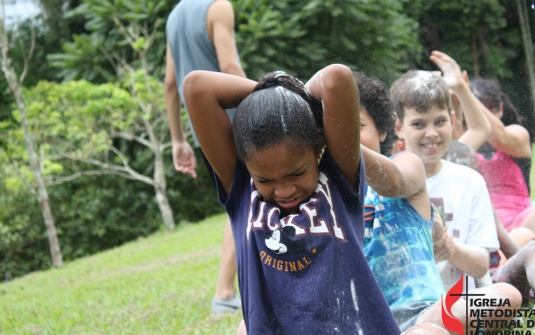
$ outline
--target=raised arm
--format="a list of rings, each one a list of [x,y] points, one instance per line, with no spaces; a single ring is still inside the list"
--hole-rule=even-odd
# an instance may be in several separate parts
[[[486,116],[484,111],[485,107],[481,105],[477,99],[470,90],[469,83],[464,79],[459,66],[456,61],[444,53],[437,51],[433,51],[430,58],[442,71],[444,79],[449,87],[455,94],[459,100],[464,111],[464,115],[468,129],[457,141],[466,144],[477,151],[482,144],[486,141],[491,131],[491,125]]]
[[[505,126],[500,119],[491,112],[478,100],[478,102],[485,110],[485,114],[490,122],[492,129],[487,140],[495,149],[503,152],[513,157],[522,158],[531,158],[531,148],[529,134],[527,130],[523,126],[516,124]]]
[[[338,64],[333,64],[321,70],[312,77],[306,85],[312,96],[323,102],[323,118],[324,128],[328,150],[333,158],[341,169],[344,176],[353,188],[357,188],[359,179],[358,172],[360,161],[360,111],[358,90],[351,71],[348,67]]]
[[[220,0],[214,2],[210,7],[207,13],[207,23],[209,36],[213,43],[215,48],[220,69],[221,72],[238,76],[245,78],[246,76],[238,60],[238,52],[234,36],[234,13],[232,5],[229,1],[224,0]]]
[[[189,174],[196,179],[196,161],[194,153],[184,134],[181,118],[181,101],[178,92],[178,85],[176,81],[175,68],[169,45],[167,43],[166,60],[165,89],[165,98],[167,115],[172,139],[172,151],[174,167],[176,171]]]
[[[407,198],[423,217],[429,220],[431,215],[430,204],[426,188],[425,175],[425,169],[420,157],[406,151],[395,156],[392,160],[376,152],[361,145],[361,150],[363,154],[366,171],[366,181],[368,185],[380,195],[393,198]]]
[[[425,178],[425,170],[422,162],[420,158],[412,153],[406,152],[401,153],[395,156],[392,160],[376,152],[361,145],[366,169],[366,181],[368,185],[380,195],[395,198],[407,198],[412,196],[421,191],[426,189]]]
[[[204,153],[220,180],[228,195],[232,185],[237,158],[235,146],[233,138],[231,122],[224,109],[236,107],[247,95],[253,92],[256,82],[236,76],[208,71],[193,71],[187,75],[184,81],[184,93],[189,115],[199,142]]]

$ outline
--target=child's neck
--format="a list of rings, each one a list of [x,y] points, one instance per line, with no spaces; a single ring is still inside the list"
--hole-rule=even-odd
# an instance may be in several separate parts
[[[442,160],[441,160],[432,163],[424,164],[426,175],[426,179],[434,176],[439,173],[442,168],[443,165]]]

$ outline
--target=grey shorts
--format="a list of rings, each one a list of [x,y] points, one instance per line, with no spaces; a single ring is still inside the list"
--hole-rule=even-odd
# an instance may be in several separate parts
[[[417,302],[404,305],[393,308],[391,310],[402,332],[415,325],[417,319],[429,309],[436,301],[430,302]]]

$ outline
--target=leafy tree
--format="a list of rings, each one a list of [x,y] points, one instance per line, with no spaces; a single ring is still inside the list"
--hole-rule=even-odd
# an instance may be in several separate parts
[[[420,47],[417,41],[417,22],[403,13],[402,1],[396,0],[378,0],[370,1],[358,0],[344,1],[338,0],[322,1],[318,0],[308,1],[304,6],[302,1],[270,1],[236,0],[235,5],[238,23],[237,43],[248,74],[254,78],[274,69],[281,68],[292,72],[303,78],[308,78],[319,68],[334,62],[343,63],[357,70],[365,72],[390,82],[409,67],[416,59]]]
[[[507,25],[504,17],[505,9],[498,0],[472,1],[468,0],[452,1],[447,2],[434,0],[426,3],[420,21],[422,25],[422,33],[423,41],[426,47],[424,51],[427,56],[433,50],[441,50],[449,54],[475,76],[485,73],[493,72],[505,76],[511,76],[503,63],[505,56],[502,49],[498,44],[490,42],[493,37],[497,41],[497,35]]]
[[[165,108],[163,97],[159,92],[163,91],[162,83],[142,73],[137,72],[127,76],[124,86],[132,88],[131,92],[111,84],[94,85],[84,81],[73,81],[61,84],[42,82],[27,92],[27,113],[36,141],[40,144],[39,149],[46,182],[51,185],[73,180],[82,176],[102,174],[114,174],[130,179],[141,181],[154,187],[157,201],[166,227],[170,230],[174,229],[175,225],[171,207],[167,198],[163,151],[170,146]],[[139,154],[128,152],[128,146],[124,146],[124,141],[134,141],[150,150],[152,157],[153,172],[151,176],[132,168],[131,163]],[[69,175],[63,174],[64,164],[60,159],[68,159],[92,165],[93,169],[77,171]],[[7,131],[9,138],[15,140],[19,137],[15,131]],[[11,152],[16,152],[16,142],[10,141],[8,145]],[[24,180],[24,165],[20,164],[18,176]],[[24,155],[12,159],[24,162]],[[144,150],[140,154],[147,154]]]
[[[24,67],[19,77],[12,64],[11,57],[9,53],[10,46],[9,35],[5,27],[4,17],[0,17],[0,55],[1,69],[6,79],[17,106],[20,123],[20,129],[23,134],[25,146],[25,152],[28,156],[29,163],[36,186],[32,188],[27,182],[26,184],[38,200],[47,231],[51,256],[54,267],[58,268],[63,266],[63,261],[61,251],[54,220],[51,211],[47,189],[43,179],[42,168],[36,150],[36,146],[28,125],[28,118],[26,112],[26,105],[22,95],[22,84],[27,73],[29,61],[32,56],[35,44],[35,35],[32,34],[31,42],[28,46],[28,54],[24,56]],[[2,6],[4,1],[0,0]]]
[[[330,63],[340,62],[389,81],[408,68],[416,59],[420,47],[417,41],[417,21],[403,13],[402,0],[328,0],[312,0],[303,5],[303,1],[291,0],[233,0],[233,4],[236,12],[237,42],[243,66],[249,77],[256,78],[275,69],[284,69],[306,79],[317,69]],[[68,13],[69,17],[77,16],[86,20],[86,28],[91,34],[73,36],[73,41],[63,45],[63,53],[48,56],[52,65],[60,69],[60,76],[66,80],[84,79],[96,82],[110,81],[115,75],[116,60],[109,55],[118,54],[136,69],[140,67],[139,60],[121,36],[120,25],[126,27],[131,24],[145,26],[166,18],[176,3],[160,0],[113,1],[109,0],[83,0],[81,5]],[[153,48],[147,53],[147,69],[156,77],[163,78],[165,47],[166,45],[164,22],[157,27]]]
[[[66,14],[66,18],[77,18],[85,21],[85,29],[91,33],[87,34],[73,35],[73,41],[63,44],[63,53],[49,55],[50,64],[60,70],[59,75],[63,80],[83,79],[98,83],[108,82],[115,78],[122,62],[129,64],[134,68],[138,69],[142,67],[139,55],[125,39],[124,31],[125,27],[140,27],[145,30],[151,28],[155,42],[151,44],[145,56],[147,72],[163,78],[166,45],[165,38],[165,27],[163,18],[167,17],[174,2],[163,0],[134,0],[130,1],[120,0],[87,0]]]

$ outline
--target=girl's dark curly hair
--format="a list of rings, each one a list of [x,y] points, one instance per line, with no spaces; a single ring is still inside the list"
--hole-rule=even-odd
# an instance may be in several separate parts
[[[301,81],[281,71],[276,71],[267,74],[260,79],[252,94],[246,97],[238,107],[233,120],[233,131],[238,157],[245,162],[250,158],[251,153],[268,148],[284,141],[288,141],[304,147],[312,147],[316,154],[320,153],[325,144],[325,138],[323,130],[322,107],[321,102],[311,97]]]
[[[378,80],[368,77],[361,73],[357,72],[352,72],[359,91],[360,101],[361,108],[364,107],[373,120],[377,129],[380,134],[386,133],[386,139],[380,143],[380,148],[381,154],[388,156],[390,155],[394,141],[396,137],[395,132],[395,116],[392,104],[389,99],[388,93],[385,85]]]

